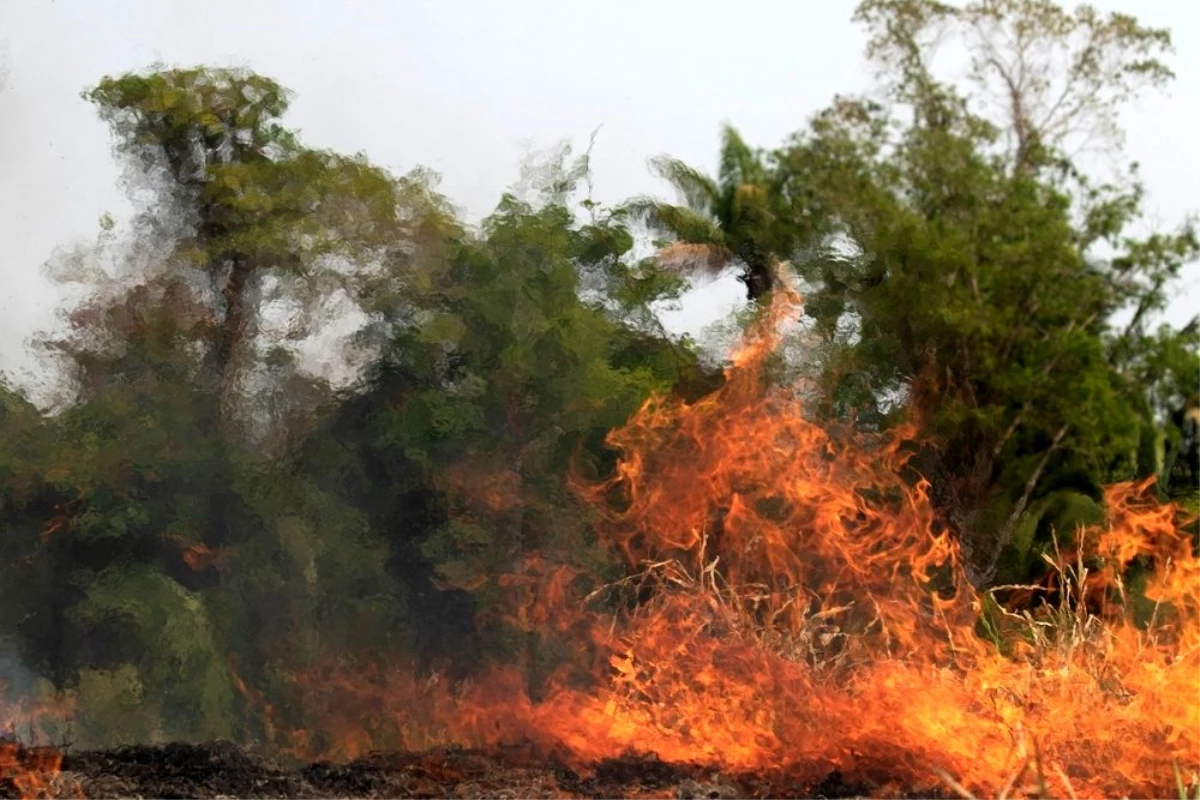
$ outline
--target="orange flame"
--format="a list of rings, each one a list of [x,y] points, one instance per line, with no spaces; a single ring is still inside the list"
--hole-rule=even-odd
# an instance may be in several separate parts
[[[27,699],[0,704],[0,734],[5,735],[0,741],[0,792],[9,797],[13,790],[20,798],[33,798],[63,796],[81,796],[79,787],[63,783],[60,778],[64,753],[57,747],[27,746],[16,740],[17,733],[36,739],[44,738],[45,728],[59,726],[71,717],[73,710],[69,697],[61,696],[56,698],[35,702]],[[5,682],[0,681],[0,698],[5,694]]]
[[[9,783],[16,791],[21,798],[52,797],[50,780],[61,771],[62,754],[59,750],[50,748],[27,748],[14,742],[0,742],[0,783]]]
[[[957,544],[940,529],[922,481],[912,485],[901,477],[909,429],[885,436],[817,425],[806,419],[796,392],[766,385],[763,368],[796,297],[780,296],[735,354],[724,389],[693,404],[653,399],[608,440],[622,455],[612,480],[576,488],[603,513],[601,532],[634,573],[619,584],[585,594],[580,573],[532,557],[521,574],[499,579],[513,599],[508,619],[522,628],[569,635],[579,652],[532,694],[521,671],[497,668],[456,693],[401,669],[366,679],[321,674],[306,681],[355,703],[330,702],[330,726],[357,753],[367,730],[404,729],[404,744],[431,738],[478,746],[528,742],[580,765],[632,751],[740,770],[770,770],[815,782],[834,770],[873,782],[880,794],[947,785],[979,795],[1155,796],[1200,784],[1200,564],[1173,508],[1147,499],[1148,484],[1120,484],[1107,491],[1108,525],[1076,533],[1073,549],[1055,558],[1059,606],[1034,612],[992,614],[995,639],[979,635],[985,600],[965,579]],[[1135,625],[1133,596],[1123,579],[1135,559],[1152,569],[1143,594],[1152,607],[1148,621]],[[626,601],[605,615],[590,608],[625,591]]]

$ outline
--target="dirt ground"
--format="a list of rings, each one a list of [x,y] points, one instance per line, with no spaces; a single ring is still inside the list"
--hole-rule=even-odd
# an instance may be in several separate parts
[[[283,766],[230,742],[133,747],[65,754],[60,775],[47,777],[41,796],[103,798],[691,798],[780,798],[861,797],[879,793],[880,786],[844,780],[836,771],[818,783],[801,783],[783,774],[730,775],[698,765],[665,763],[652,757],[628,757],[603,761],[584,775],[517,748],[499,754],[443,748],[422,753],[376,754],[348,764],[314,763],[296,767]],[[0,797],[19,797],[22,791],[10,774],[0,774]],[[933,797],[943,793],[937,786],[914,789],[911,797]]]

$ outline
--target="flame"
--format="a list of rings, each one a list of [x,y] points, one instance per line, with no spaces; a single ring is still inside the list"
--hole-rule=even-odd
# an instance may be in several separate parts
[[[184,562],[191,570],[199,572],[213,566],[224,568],[227,564],[233,548],[221,549],[213,549],[202,543],[181,545],[181,556]]]
[[[21,798],[51,797],[56,795],[51,791],[51,779],[61,772],[62,752],[53,748],[27,748],[15,742],[0,742],[0,785],[7,783],[13,787]]]
[[[523,742],[582,767],[629,751],[747,771],[773,770],[815,783],[833,770],[869,781],[881,796],[921,787],[992,796],[1157,796],[1200,785],[1200,565],[1175,507],[1154,502],[1145,483],[1116,485],[1107,491],[1108,523],[1079,532],[1052,559],[1055,602],[1018,612],[999,607],[967,582],[957,544],[938,523],[924,483],[903,478],[911,429],[876,435],[808,421],[797,390],[768,386],[765,373],[780,327],[796,309],[796,295],[782,292],[735,353],[723,389],[692,404],[655,397],[608,440],[622,454],[614,477],[598,485],[576,480],[576,489],[602,513],[599,534],[624,558],[631,574],[614,585],[595,587],[592,577],[533,556],[518,573],[498,579],[509,595],[508,622],[573,642],[575,650],[548,679],[535,685],[516,667],[496,668],[455,690],[435,678],[422,682],[402,666],[366,676],[330,665],[295,679],[319,698],[322,729],[337,741],[336,754],[351,758],[389,732],[391,746],[419,746],[437,741],[488,747]],[[1141,594],[1150,606],[1148,620],[1134,621],[1139,601],[1124,579],[1135,560],[1151,570]]]
[[[36,701],[28,698],[0,703],[0,791],[7,797],[12,790],[21,798],[33,798],[67,796],[82,796],[80,787],[61,779],[63,754],[58,747],[27,746],[16,739],[19,734],[35,740],[46,738],[46,730],[61,726],[73,715],[73,702],[65,695]],[[7,684],[0,679],[0,699],[6,695]]]

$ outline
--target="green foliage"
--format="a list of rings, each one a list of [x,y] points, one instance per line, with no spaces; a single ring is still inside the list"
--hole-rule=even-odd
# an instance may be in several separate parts
[[[972,140],[965,131],[911,130],[888,165],[865,167],[890,180],[887,194],[868,195],[869,204],[846,214],[859,253],[846,257],[818,259],[800,268],[818,287],[811,307],[817,326],[847,353],[830,365],[830,411],[877,417],[887,395],[904,390],[941,448],[921,464],[949,496],[950,508],[968,514],[989,502],[988,494],[998,486],[1017,503],[1031,474],[1085,464],[1097,483],[1113,478],[1123,454],[1136,449],[1136,418],[1123,395],[1126,384],[1109,363],[1103,330],[1110,299],[1104,279],[1074,246],[1066,197],[979,153],[986,143]],[[788,164],[805,160],[804,150],[824,146],[818,135],[787,156]],[[837,339],[851,311],[856,319],[857,341]]]
[[[261,157],[268,147],[291,145],[291,139],[275,122],[286,111],[288,104],[287,92],[272,80],[241,70],[195,68],[186,70],[153,70],[145,74],[130,74],[117,78],[106,77],[83,97],[97,104],[104,119],[114,126],[130,148],[145,152],[150,158],[161,148],[173,173],[183,176],[189,173],[199,178],[207,163],[197,163],[196,144],[205,150],[199,157],[206,161],[223,145],[234,148],[236,153],[252,153]]]
[[[1053,556],[1055,543],[1064,551],[1069,549],[1079,528],[1099,525],[1104,522],[1104,509],[1095,498],[1075,490],[1061,489],[1049,493],[1032,503],[1021,515],[1010,542],[1001,553],[995,581],[1001,584],[1024,583],[1047,572],[1043,554]]]
[[[846,345],[855,374],[842,395],[836,361],[832,394],[835,407],[876,406],[884,395],[907,386],[915,409],[941,445],[919,463],[942,488],[942,501],[981,557],[984,577],[989,577],[1000,551],[1035,526],[1037,497],[1051,498],[1056,475],[1085,476],[1080,487],[1093,496],[1100,483],[1162,472],[1156,441],[1166,417],[1186,401],[1176,382],[1196,366],[1196,352],[1189,333],[1146,334],[1145,321],[1163,306],[1163,292],[1197,251],[1192,229],[1139,241],[1122,233],[1140,214],[1141,187],[1094,186],[1064,155],[1074,131],[1099,131],[1116,144],[1115,104],[1171,77],[1156,55],[1169,47],[1169,37],[1116,13],[1105,20],[1087,7],[1070,16],[1052,3],[976,3],[957,9],[929,2],[864,2],[857,15],[873,32],[868,54],[895,73],[894,94],[917,111],[912,125],[863,124],[874,107],[821,120],[780,155],[781,168],[799,165],[820,210],[838,220],[860,251],[853,258],[821,259],[806,270],[820,288],[812,303],[819,326],[832,332],[848,310],[858,316],[859,340]],[[930,62],[933,30],[958,33],[972,55],[975,82],[1002,81],[1008,101],[997,115],[959,99],[954,87],[936,80]],[[857,185],[872,175],[873,190],[848,196],[842,186],[813,191],[813,171],[805,162],[837,164],[829,183]],[[1117,258],[1102,259],[1094,247],[1101,239],[1118,248]],[[1006,153],[994,147],[1002,130],[1017,146]],[[1121,329],[1116,320],[1132,306],[1132,320]],[[1066,73],[1051,68],[1063,54]]]
[[[574,500],[565,481],[571,469],[598,470],[607,457],[602,438],[652,393],[692,379],[700,372],[695,357],[683,344],[669,343],[642,329],[649,303],[678,286],[660,278],[651,265],[626,262],[633,241],[617,216],[601,215],[593,204],[591,224],[578,224],[567,207],[553,202],[536,208],[508,196],[475,234],[461,232],[444,251],[438,282],[380,320],[392,333],[371,371],[364,399],[349,406],[335,435],[360,453],[355,460],[381,466],[370,476],[359,474],[350,482],[360,487],[359,499],[390,534],[399,570],[424,599],[416,615],[431,624],[450,615],[440,597],[468,595],[473,599],[457,613],[475,616],[467,627],[502,649],[516,643],[499,620],[500,576],[521,569],[522,558],[535,551],[602,568],[605,557],[591,542],[587,514]],[[345,484],[346,461],[340,460],[334,474]],[[580,282],[587,279],[592,289],[585,293]]]
[[[743,281],[752,300],[763,297],[776,283],[774,258],[789,255],[795,244],[797,231],[778,195],[769,184],[769,170],[763,155],[750,149],[734,127],[723,127],[718,176],[715,180],[670,156],[660,156],[651,161],[653,169],[677,190],[684,202],[682,206],[644,198],[631,201],[626,209],[650,224],[651,228],[678,241],[702,247],[700,252],[688,252],[682,266],[689,270],[718,271],[735,259],[741,264]]]
[[[202,599],[155,569],[117,565],[80,581],[85,597],[66,614],[66,638],[89,656],[91,672],[80,679],[97,680],[96,670],[116,670],[128,685],[115,700],[126,706],[134,698],[141,700],[140,718],[156,722],[155,730],[138,732],[151,741],[199,740],[231,736],[233,728],[232,707],[234,690],[220,660],[214,659],[215,635]],[[90,695],[84,695],[79,734],[85,741],[102,742],[107,738],[108,714],[89,714]]]
[[[195,297],[211,314],[205,338],[198,341],[206,352],[204,367],[214,385],[218,411],[213,423],[228,427],[244,404],[240,384],[254,358],[264,307],[274,300],[286,300],[297,308],[285,329],[289,339],[301,338],[311,332],[314,316],[335,288],[350,288],[343,264],[347,258],[359,267],[377,260],[388,247],[400,243],[401,187],[391,176],[360,159],[309,149],[277,121],[287,109],[287,92],[271,80],[240,70],[189,69],[163,70],[106,79],[85,94],[116,133],[120,148],[144,167],[160,200],[147,214],[158,228],[183,225],[189,231],[173,243],[176,257],[169,269],[186,281],[186,264],[207,275],[208,286]]]
[[[252,677],[259,677],[272,655],[294,665],[367,641],[386,643],[399,627],[396,588],[386,578],[377,542],[370,542],[360,518],[283,465],[269,462],[214,433],[204,422],[213,409],[199,376],[187,306],[171,302],[179,297],[142,284],[114,301],[101,297],[80,309],[74,336],[60,343],[61,352],[74,359],[82,391],[78,402],[51,421],[32,478],[47,497],[39,507],[27,507],[32,524],[18,547],[26,574],[12,580],[11,606],[26,658],[80,693],[79,735],[86,741],[102,742],[112,713],[138,703],[127,734],[137,739],[185,739],[232,735],[234,699],[226,658],[236,651]]]

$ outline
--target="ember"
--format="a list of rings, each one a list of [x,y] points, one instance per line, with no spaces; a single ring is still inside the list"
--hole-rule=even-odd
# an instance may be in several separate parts
[[[0,794],[7,797],[34,797],[55,796],[54,785],[59,775],[63,757],[61,752],[52,748],[30,748],[15,742],[0,741]]]

